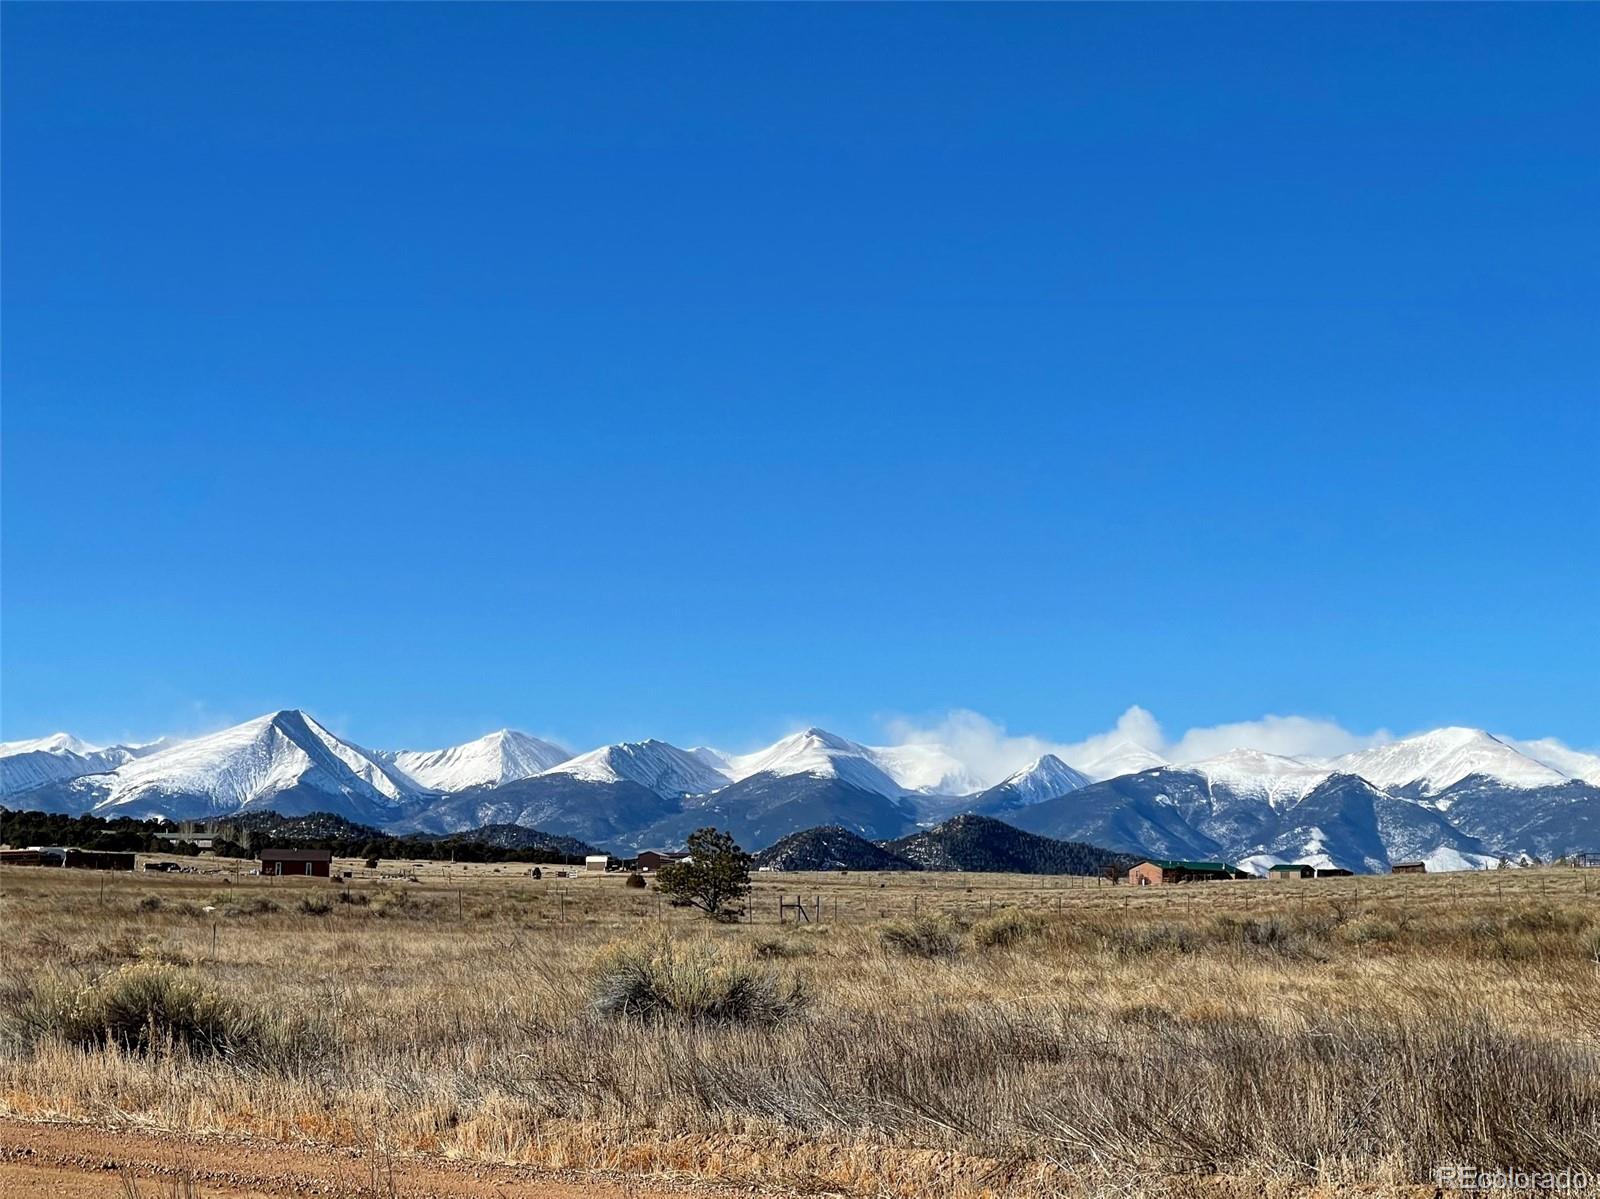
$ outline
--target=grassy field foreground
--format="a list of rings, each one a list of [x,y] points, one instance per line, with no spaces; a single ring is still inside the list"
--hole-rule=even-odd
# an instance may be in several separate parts
[[[714,926],[610,877],[533,880],[519,868],[431,868],[417,879],[360,877],[352,883],[0,869],[0,1113],[203,1130],[565,1168],[604,1169],[860,1195],[1188,1194],[1427,1186],[1439,1165],[1600,1170],[1600,875],[1554,870],[1131,890],[1075,879],[942,875],[761,875],[750,923]],[[804,896],[821,923],[778,926],[778,893]]]

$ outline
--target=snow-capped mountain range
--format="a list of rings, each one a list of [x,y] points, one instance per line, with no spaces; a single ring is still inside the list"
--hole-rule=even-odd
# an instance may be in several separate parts
[[[1029,831],[1155,856],[1228,857],[1259,868],[1280,859],[1376,871],[1401,858],[1429,857],[1453,865],[1481,865],[1506,857],[1600,850],[1600,758],[1550,741],[1519,742],[1470,728],[1439,729],[1328,760],[1290,758],[1244,748],[1190,763],[1173,763],[1130,741],[1075,766],[1049,753],[986,789],[951,749],[928,743],[875,748],[811,727],[748,754],[678,747],[657,740],[617,743],[574,755],[563,747],[510,729],[438,750],[369,750],[337,736],[304,712],[288,709],[185,742],[99,747],[66,734],[0,745],[0,781],[6,806],[114,815],[202,818],[267,807],[288,814],[329,811],[398,831],[450,831],[491,822],[515,822],[621,849],[680,840],[701,823],[730,828],[753,850],[813,824],[839,824],[872,838],[896,837],[963,810],[1002,818]]]
[[[492,786],[526,777],[566,761],[573,756],[564,748],[517,731],[503,729],[462,745],[428,751],[378,751],[375,756],[397,773],[423,789],[451,792],[479,786]]]

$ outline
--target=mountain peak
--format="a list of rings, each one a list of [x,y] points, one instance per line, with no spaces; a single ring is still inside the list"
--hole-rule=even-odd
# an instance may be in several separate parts
[[[385,752],[376,755],[418,786],[428,790],[454,792],[515,781],[533,776],[571,757],[570,752],[560,746],[509,728],[503,728],[472,741],[438,750]]]
[[[888,797],[900,797],[908,790],[883,767],[878,752],[814,726],[783,738],[765,749],[727,759],[731,777],[740,780],[756,774],[768,773],[780,776],[805,774],[820,777],[833,777]]]
[[[70,733],[62,731],[37,738],[0,743],[0,756],[11,756],[26,753],[39,752],[57,754],[67,753],[83,755],[98,752],[102,747],[93,745]]]
[[[1558,785],[1569,776],[1481,729],[1449,726],[1342,756],[1330,764],[1337,770],[1358,775],[1381,789],[1406,788],[1422,796],[1436,794],[1473,775],[1481,775],[1517,788]]]
[[[588,782],[607,784],[626,782],[637,784],[667,798],[708,793],[726,786],[731,780],[702,756],[656,739],[605,745],[557,764],[542,773],[549,775],[566,775]]]
[[[982,810],[1004,811],[1033,805],[1079,789],[1091,781],[1086,775],[1074,769],[1053,753],[1045,753],[977,797],[977,806]]]
[[[84,779],[87,792],[97,797],[96,811],[135,815],[159,814],[182,818],[234,811],[271,802],[287,815],[297,810],[325,810],[370,822],[413,793],[413,785],[362,749],[337,737],[299,709],[284,709],[126,761],[112,771]]]

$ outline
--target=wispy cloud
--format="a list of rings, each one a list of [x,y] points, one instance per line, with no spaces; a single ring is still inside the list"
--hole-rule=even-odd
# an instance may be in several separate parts
[[[934,744],[946,746],[985,785],[990,785],[1048,752],[1075,766],[1086,767],[1120,745],[1131,743],[1176,762],[1193,761],[1243,747],[1286,756],[1327,758],[1394,739],[1387,729],[1358,734],[1329,719],[1290,715],[1266,715],[1259,719],[1188,729],[1175,736],[1168,735],[1151,712],[1135,704],[1124,711],[1110,728],[1070,742],[1036,734],[1013,734],[1001,723],[971,710],[956,710],[929,724],[896,717],[885,722],[888,734],[898,744]]]

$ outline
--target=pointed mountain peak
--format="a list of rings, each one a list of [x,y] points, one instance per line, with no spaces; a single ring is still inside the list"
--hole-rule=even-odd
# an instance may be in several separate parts
[[[412,784],[366,751],[337,737],[299,709],[287,709],[266,714],[226,729],[135,757],[103,776],[105,795],[96,810],[135,815],[157,813],[181,817],[208,815],[272,802],[287,793],[295,797],[279,808],[326,810],[369,822],[415,791]]]
[[[570,753],[562,747],[510,728],[503,728],[472,741],[438,750],[385,752],[377,756],[417,785],[427,790],[454,792],[515,781],[533,776],[571,757]]]
[[[725,787],[731,779],[696,754],[655,738],[637,742],[625,742],[602,746],[558,764],[542,773],[549,775],[564,775],[588,782],[607,784],[627,782],[645,787],[664,797],[704,794]]]
[[[876,751],[814,726],[781,739],[765,749],[727,759],[730,777],[739,780],[757,774],[768,773],[784,776],[801,774],[837,778],[852,785],[890,797],[901,797],[908,790],[884,766],[890,751]]]
[[[811,726],[784,739],[778,743],[812,744],[836,751],[859,751],[862,747],[843,737],[816,726]]]
[[[1069,793],[1087,785],[1091,781],[1088,776],[1074,769],[1053,753],[1045,753],[982,794],[980,798],[983,802],[1006,808],[1028,806]]]

